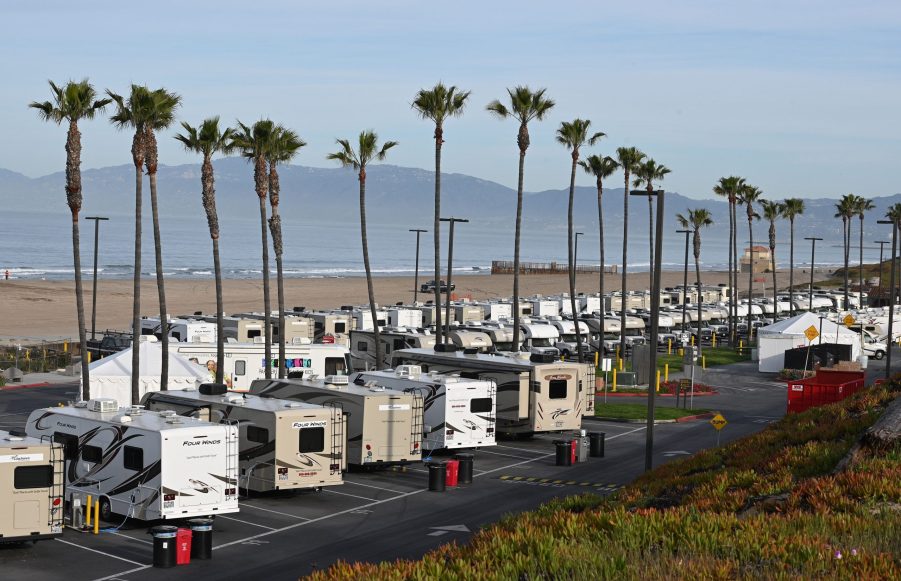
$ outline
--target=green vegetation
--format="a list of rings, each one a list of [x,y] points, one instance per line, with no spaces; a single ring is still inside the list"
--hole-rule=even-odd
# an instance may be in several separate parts
[[[707,367],[725,365],[750,360],[750,354],[747,349],[740,353],[735,349],[728,347],[703,347],[702,352]],[[670,372],[683,370],[683,359],[674,347],[672,355],[658,354],[658,367],[662,372],[665,364],[669,364],[669,368]]]
[[[598,417],[628,420],[647,419],[647,405],[644,403],[609,403],[595,405],[595,416]],[[710,410],[702,409],[687,410],[676,408],[659,406],[655,406],[655,420],[672,420],[688,416],[706,413]]]
[[[738,579],[776,578],[901,579],[901,510],[901,443],[878,450],[863,445],[843,468],[835,468],[898,392],[898,382],[868,389],[842,402],[790,415],[758,434],[657,468],[609,499],[590,494],[556,500],[530,513],[512,516],[482,531],[466,546],[445,545],[427,554],[422,560],[372,564],[338,564],[313,576],[317,579]]]

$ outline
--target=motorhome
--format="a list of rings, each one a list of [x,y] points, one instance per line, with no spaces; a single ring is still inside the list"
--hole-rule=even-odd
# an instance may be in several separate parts
[[[350,347],[350,331],[355,328],[355,323],[353,318],[348,312],[342,311],[313,311],[305,313],[314,320],[314,341],[319,343],[341,345],[339,346]]]
[[[63,526],[64,460],[62,446],[48,438],[39,439],[27,437],[23,431],[8,432],[0,430],[0,543],[35,541],[54,538],[61,535]]]
[[[559,333],[554,326],[535,322],[527,322],[520,325],[524,340],[524,344],[527,350],[533,354],[546,355],[558,357],[560,352],[555,346],[559,339]]]
[[[286,366],[290,377],[309,370],[316,374],[327,375],[348,374],[352,368],[349,351],[346,347],[332,344],[302,344],[300,345],[286,345]],[[264,343],[237,343],[227,342],[224,346],[224,379],[229,388],[238,391],[248,391],[253,380],[265,378],[266,364]],[[216,343],[171,343],[169,349],[202,365],[216,365]],[[278,348],[273,345],[272,352],[273,359],[269,363],[273,375],[277,375],[278,365]]]
[[[227,392],[224,385],[204,384],[198,388],[147,393],[140,403],[149,411],[171,410],[180,416],[187,416],[215,423],[236,422],[239,434],[239,487],[257,492],[292,489],[319,489],[325,486],[342,484],[345,442],[343,413],[339,408],[320,406],[301,402],[259,397],[245,393]]]
[[[484,353],[490,352],[494,350],[494,346],[488,333],[482,330],[477,331],[460,328],[453,328],[448,334],[448,336],[452,343],[460,350],[472,349]]]
[[[534,355],[527,359],[523,356],[470,354],[454,350],[452,346],[442,346],[442,350],[414,349],[394,352],[393,366],[418,365],[425,372],[435,372],[447,374],[458,374],[462,377],[493,381],[497,387],[497,433],[529,435],[538,432],[562,431],[580,429],[583,415],[594,415],[594,369],[592,365],[573,362],[561,362],[550,356]]]
[[[168,335],[172,341],[183,342],[215,342],[217,336],[215,318],[212,324],[206,321],[189,318],[170,318],[168,324]],[[162,339],[162,325],[159,317],[141,317],[141,335],[151,335]]]
[[[299,344],[305,342],[313,342],[315,335],[315,324],[313,320],[305,314],[297,312],[290,312],[285,315],[284,334],[286,344]],[[280,342],[282,334],[279,325],[279,319],[278,312],[276,311],[270,315],[270,324],[272,332],[272,343]],[[265,313],[251,312],[233,314],[233,316],[239,319],[245,319],[265,322]]]
[[[398,392],[418,392],[423,399],[424,406],[422,447],[427,450],[470,448],[495,445],[496,386],[493,382],[435,373],[423,373],[420,366],[402,365],[393,370],[362,372],[355,373],[351,378],[352,383],[367,386],[375,384]]]
[[[435,345],[436,337],[428,331],[420,331],[403,327],[385,327],[379,331],[382,355],[381,362],[376,362],[375,335],[374,330],[352,330],[350,334],[351,347],[350,351],[353,367],[359,370],[389,367],[391,353],[397,349],[412,348],[427,348]]]
[[[93,399],[73,406],[38,409],[31,413],[26,428],[28,435],[37,438],[50,438],[62,445],[65,459],[65,499],[68,507],[85,506],[87,494],[100,501],[101,518],[108,521],[113,513],[147,521],[233,513],[238,511],[238,428],[230,424],[215,424],[190,417],[178,417],[170,412],[149,412],[138,406],[120,409],[113,399]]]
[[[369,466],[418,462],[422,458],[423,400],[418,392],[401,393],[376,386],[360,386],[349,382],[347,376],[327,376],[323,379],[256,380],[251,386],[251,393],[264,397],[284,399],[340,408],[346,417],[347,463],[352,465]]]
[[[419,328],[423,326],[423,314],[421,310],[413,308],[399,307],[394,307],[387,310],[387,325],[393,327],[400,327]]]
[[[509,352],[520,351],[513,348],[513,331],[512,326],[504,323],[489,321],[485,321],[481,323],[471,322],[462,327],[462,329],[486,334],[491,339],[491,352]],[[522,341],[522,335],[520,335],[520,341]]]
[[[578,339],[576,335],[576,322],[571,320],[564,320],[559,317],[556,317],[548,321],[558,332],[559,336],[557,341],[554,345],[562,356],[567,359],[578,353]],[[587,356],[591,352],[590,337],[590,330],[587,324],[582,321],[578,321],[578,328],[581,335],[581,344],[583,356]]]

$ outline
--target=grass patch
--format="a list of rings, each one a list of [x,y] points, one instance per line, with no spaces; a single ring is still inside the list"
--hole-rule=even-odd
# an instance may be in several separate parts
[[[707,367],[712,367],[722,365],[726,365],[750,360],[750,352],[746,349],[740,354],[735,349],[728,347],[703,347],[702,352]],[[669,364],[669,368],[670,372],[683,370],[683,358],[675,352],[671,355],[663,354],[658,354],[658,369],[663,372],[665,364]]]
[[[647,418],[647,405],[644,403],[609,403],[607,404],[596,404],[595,409],[595,416],[625,420],[638,420]],[[655,405],[655,419],[660,420],[673,420],[688,416],[701,414],[710,411],[705,409],[700,409],[688,410],[670,407]]]

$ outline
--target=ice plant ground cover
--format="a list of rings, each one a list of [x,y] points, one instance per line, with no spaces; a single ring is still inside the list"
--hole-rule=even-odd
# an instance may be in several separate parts
[[[338,564],[314,575],[314,579],[756,579],[901,579],[901,443],[876,447],[864,444],[845,462],[840,463],[901,390],[899,377],[891,384],[869,388],[844,401],[787,416],[758,434],[659,467],[609,498],[588,494],[552,501],[533,512],[512,516],[482,530],[466,545],[449,544],[432,551],[417,561],[402,560],[377,564]]]

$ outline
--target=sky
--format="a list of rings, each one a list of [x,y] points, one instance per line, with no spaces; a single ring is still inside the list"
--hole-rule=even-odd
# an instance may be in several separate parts
[[[390,152],[387,163],[431,169],[435,166],[431,123],[418,118],[410,105],[417,91],[441,81],[472,92],[466,112],[446,125],[442,171],[463,173],[515,187],[518,161],[515,121],[492,118],[484,107],[514,85],[545,87],[556,105],[546,120],[530,124],[532,144],[526,157],[525,190],[536,191],[568,187],[570,155],[553,137],[561,122],[584,117],[608,137],[583,152],[612,155],[618,146],[635,146],[672,170],[661,187],[697,198],[707,198],[719,176],[741,175],[772,197],[838,197],[849,192],[872,197],[900,192],[896,168],[901,156],[901,3],[894,1],[707,1],[581,2],[503,1],[438,3],[394,0],[341,2],[160,0],[148,5],[105,1],[77,2],[8,0],[0,5],[0,128],[0,167],[35,177],[64,169],[64,129],[40,122],[27,103],[50,98],[47,82],[88,77],[98,89],[126,93],[130,83],[167,88],[184,97],[178,120],[196,124],[213,114],[230,123],[268,117],[294,129],[308,142],[294,163],[328,168],[327,154],[336,150],[335,141],[369,129],[400,144]],[[82,126],[84,169],[130,163],[130,135],[116,130],[103,117]],[[169,165],[198,162],[172,139],[175,129],[160,135],[160,162]],[[590,176],[578,175],[579,185],[593,185]]]

